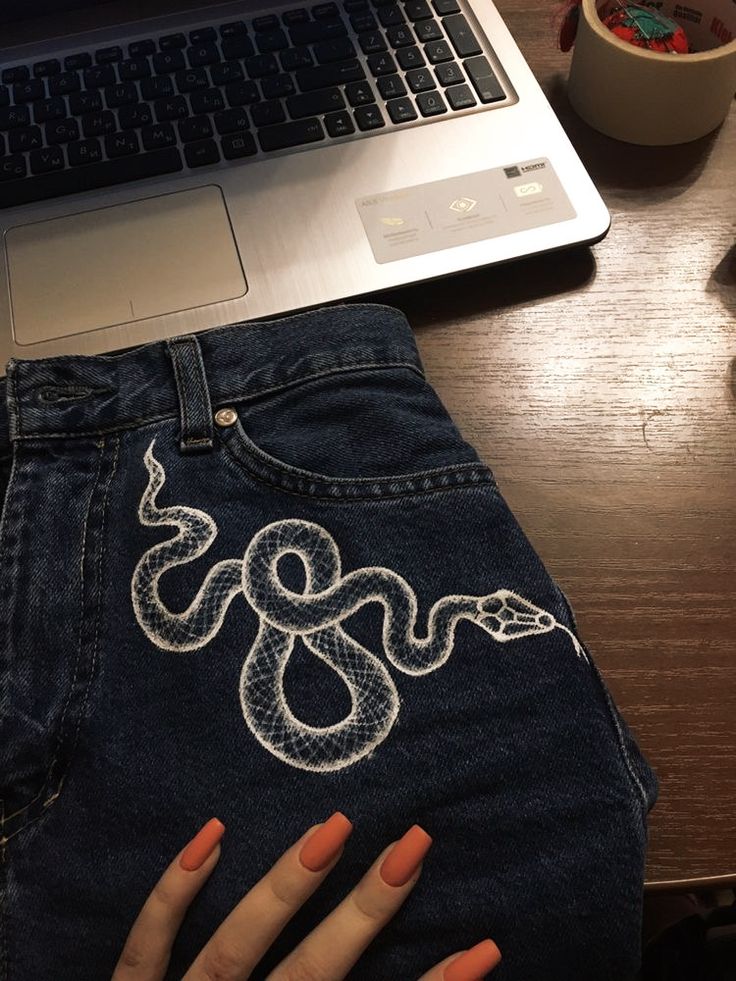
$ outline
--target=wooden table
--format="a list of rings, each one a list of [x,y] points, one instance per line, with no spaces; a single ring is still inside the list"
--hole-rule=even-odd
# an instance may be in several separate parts
[[[651,816],[648,878],[650,890],[736,880],[736,106],[719,132],[690,145],[649,149],[619,143],[592,131],[570,109],[565,92],[570,56],[557,51],[550,22],[555,5],[499,0],[499,8],[614,216],[609,237],[593,248],[543,257],[381,295],[404,310],[416,330],[428,375],[463,431],[495,471],[502,490],[532,542],[575,606],[581,632],[661,782],[659,801]]]

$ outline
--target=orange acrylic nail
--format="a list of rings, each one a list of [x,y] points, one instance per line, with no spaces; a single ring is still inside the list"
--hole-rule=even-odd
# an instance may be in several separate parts
[[[179,862],[181,868],[187,871],[194,871],[200,868],[213,851],[224,834],[225,826],[216,818],[211,818],[184,849]]]
[[[480,981],[489,972],[495,968],[501,959],[501,954],[496,944],[492,940],[488,939],[479,943],[459,956],[446,967],[443,974],[443,981]]]
[[[302,865],[309,870],[315,872],[321,871],[329,865],[337,855],[353,829],[352,823],[341,812],[335,812],[327,821],[313,833],[302,847],[299,854],[299,859]]]
[[[432,839],[419,825],[414,825],[406,833],[393,847],[382,863],[379,873],[384,882],[396,887],[405,885],[414,874],[427,853],[432,843]]]

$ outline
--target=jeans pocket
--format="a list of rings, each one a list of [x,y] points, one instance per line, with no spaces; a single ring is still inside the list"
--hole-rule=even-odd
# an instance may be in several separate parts
[[[402,367],[368,367],[338,374],[332,373],[253,400],[232,405],[236,415],[227,417],[228,423],[220,428],[221,438],[230,455],[251,476],[294,493],[317,497],[354,499],[403,495],[493,480],[490,470],[479,460],[474,449],[464,441],[438,397],[418,371]]]

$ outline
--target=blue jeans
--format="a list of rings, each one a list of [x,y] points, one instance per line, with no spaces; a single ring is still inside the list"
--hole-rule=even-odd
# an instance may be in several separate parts
[[[306,828],[341,808],[356,824],[344,856],[325,884],[285,931],[253,977],[262,978],[350,889],[381,849],[416,821],[436,840],[414,894],[350,975],[371,981],[411,980],[449,953],[491,935],[504,953],[497,981],[625,981],[637,971],[647,815],[657,786],[578,636],[570,609],[505,504],[490,470],[463,439],[424,376],[410,328],[398,310],[357,304],[182,337],[111,355],[10,362],[0,401],[0,558],[2,849],[0,976],[4,981],[98,981],[110,977],[128,930],[163,868],[206,820],[216,814],[227,826],[220,863],[185,919],[168,976],[178,978],[238,899]]]

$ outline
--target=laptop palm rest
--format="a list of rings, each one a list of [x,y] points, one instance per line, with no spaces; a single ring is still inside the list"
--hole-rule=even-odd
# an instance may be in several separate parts
[[[242,296],[247,292],[247,285],[220,187],[210,185],[9,228],[6,237],[13,329],[16,344],[27,345],[173,313]]]

